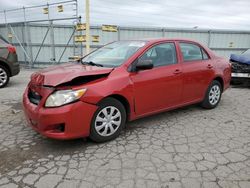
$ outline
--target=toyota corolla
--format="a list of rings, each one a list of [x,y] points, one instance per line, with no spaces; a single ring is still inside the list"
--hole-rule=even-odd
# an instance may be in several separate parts
[[[229,86],[231,75],[231,67],[229,61],[215,55],[211,50],[197,42],[189,40],[177,39],[154,39],[150,40],[141,40],[119,41],[108,44],[96,50],[82,58],[78,62],[56,66],[42,70],[33,74],[23,96],[23,103],[25,115],[30,126],[36,131],[48,137],[58,139],[69,139],[83,137],[90,137],[93,141],[102,142],[116,138],[125,126],[126,122],[150,115],[192,104],[198,103],[203,107],[207,109],[215,108],[219,104],[222,94]]]

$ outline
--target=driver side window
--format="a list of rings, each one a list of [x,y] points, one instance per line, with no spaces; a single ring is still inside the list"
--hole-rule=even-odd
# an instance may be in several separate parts
[[[170,43],[165,43],[156,45],[151,48],[144,53],[140,58],[142,60],[151,60],[154,66],[155,67],[169,65],[178,63],[177,62],[175,45],[176,44],[168,42]]]

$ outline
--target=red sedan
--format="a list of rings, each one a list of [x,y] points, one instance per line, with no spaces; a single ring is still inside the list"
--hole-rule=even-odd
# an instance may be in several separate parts
[[[194,41],[178,39],[154,39],[152,40],[140,40],[122,41],[114,42],[96,50],[75,63],[67,64],[49,68],[33,74],[23,96],[23,101],[24,111],[28,122],[34,130],[48,137],[58,139],[69,139],[83,137],[88,137],[97,142],[103,142],[113,139],[118,136],[121,131],[124,127],[126,122],[142,117],[196,103],[200,103],[202,107],[209,109],[216,107],[220,101],[222,92],[226,90],[229,86],[231,75],[231,67],[228,61],[216,55],[206,47]]]

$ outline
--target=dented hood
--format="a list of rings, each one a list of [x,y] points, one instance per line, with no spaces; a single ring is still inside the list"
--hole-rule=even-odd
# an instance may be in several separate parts
[[[32,74],[31,79],[31,84],[37,85],[56,86],[60,85],[60,84],[72,81],[75,78],[79,77],[83,77],[93,75],[98,75],[109,74],[113,69],[114,68],[101,67],[84,65],[80,64],[63,64],[65,65],[61,65],[48,68],[42,70],[38,72]]]

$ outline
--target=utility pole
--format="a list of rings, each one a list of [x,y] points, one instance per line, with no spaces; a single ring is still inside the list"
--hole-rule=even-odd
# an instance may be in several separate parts
[[[86,53],[87,55],[90,51],[90,25],[89,10],[89,0],[85,0],[85,8],[86,24]]]

